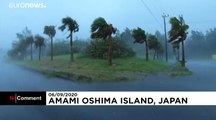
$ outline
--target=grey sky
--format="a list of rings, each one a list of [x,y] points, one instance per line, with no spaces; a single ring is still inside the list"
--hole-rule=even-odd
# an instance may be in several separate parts
[[[73,35],[84,39],[90,37],[90,26],[93,20],[98,17],[104,17],[108,23],[111,23],[121,31],[121,32],[127,27],[131,29],[139,26],[143,28],[147,32],[153,33],[157,30],[163,33],[163,21],[161,16],[164,12],[171,16],[177,16],[181,14],[183,15],[185,20],[190,26],[190,30],[196,30],[205,32],[207,30],[211,28],[216,27],[216,16],[214,15],[216,11],[216,0],[142,0],[145,2],[143,3],[139,0],[57,0],[17,0],[0,0],[0,32],[1,34],[0,38],[1,42],[0,44],[0,48],[8,48],[11,46],[11,42],[16,39],[16,33],[22,31],[26,26],[32,30],[33,34],[43,34],[43,29],[45,25],[52,25],[61,26],[61,19],[64,17],[69,16],[76,20],[80,26],[80,31]],[[26,3],[43,3],[47,8],[36,9],[38,8],[9,8],[10,3]],[[55,39],[64,39],[68,36],[66,32],[62,32],[58,30]],[[146,4],[156,18],[156,19],[152,16],[144,4]],[[170,29],[167,18],[167,29]]]

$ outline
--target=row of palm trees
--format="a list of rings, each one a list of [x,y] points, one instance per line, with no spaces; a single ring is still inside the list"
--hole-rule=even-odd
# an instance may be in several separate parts
[[[91,25],[91,38],[94,39],[107,39],[109,40],[108,59],[108,64],[112,66],[112,53],[113,49],[112,40],[112,34],[115,34],[117,30],[112,24],[108,24],[104,18],[100,17],[95,19]],[[172,26],[170,31],[169,32],[169,42],[172,43],[174,47],[179,47],[179,44],[182,43],[182,66],[185,66],[184,44],[184,40],[185,40],[187,36],[187,32],[186,31],[190,27],[183,22],[183,17],[180,17],[179,20],[175,17],[174,17],[170,19],[170,23]],[[67,38],[70,38],[70,60],[72,61],[74,60],[73,49],[73,33],[78,32],[79,30],[79,26],[76,20],[75,20],[70,17],[66,17],[62,19],[62,25],[57,28],[62,31],[66,30],[70,32]],[[143,29],[138,27],[138,28],[132,30],[132,35],[134,39],[134,43],[141,43],[139,44],[145,43],[146,49],[146,61],[148,61],[149,57],[148,52],[148,48],[152,49],[150,48],[148,44],[147,36],[144,30]],[[54,37],[56,33],[55,26],[51,25],[49,26],[45,26],[44,29],[44,34],[48,35],[51,41],[51,60],[53,60],[53,37]],[[44,39],[38,35],[39,36],[35,36],[36,42],[35,40],[35,44],[39,49],[39,58],[40,60],[41,48],[43,44]],[[150,36],[149,39],[153,41],[155,38],[154,36]],[[28,38],[30,42],[33,43],[32,42],[33,38]],[[159,45],[155,43],[152,47],[156,46],[157,47]],[[32,45],[31,43],[31,50],[32,52]],[[31,54],[31,58],[32,60],[32,56]]]

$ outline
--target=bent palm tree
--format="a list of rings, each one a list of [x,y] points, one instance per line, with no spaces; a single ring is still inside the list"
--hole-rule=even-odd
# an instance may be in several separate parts
[[[154,51],[153,60],[155,60],[156,55],[158,52],[160,48],[160,44],[156,36],[154,35],[150,35],[148,38],[148,45],[149,49],[155,50]]]
[[[35,47],[38,48],[39,48],[39,62],[41,59],[41,50],[42,46],[44,46],[45,45],[44,40],[44,38],[42,36],[38,35],[36,35],[35,38]]]
[[[132,33],[132,35],[135,41],[133,42],[136,43],[140,43],[141,44],[145,42],[146,50],[146,61],[148,61],[148,43],[146,37],[145,31],[142,29],[138,27],[138,28],[133,30]]]
[[[76,32],[80,31],[79,30],[79,26],[77,22],[70,17],[67,17],[62,19],[62,25],[58,28],[62,31],[63,31],[67,28],[70,33],[68,37],[66,38],[70,38],[70,46],[71,60],[72,62],[74,60],[73,53],[73,49],[72,44],[73,46],[73,39],[72,41],[73,37],[73,33]]]
[[[181,43],[182,45],[181,44],[182,50],[182,59],[181,63],[182,67],[185,67],[185,55],[184,44],[184,40],[186,39],[188,32],[187,34],[187,29],[190,27],[186,24],[185,24],[182,16],[180,16],[178,20],[176,17],[174,17],[170,19],[171,29],[169,32],[169,36],[170,40],[167,42],[171,42],[173,45],[177,46],[179,46],[175,44]]]
[[[115,34],[117,29],[112,26],[112,24],[107,24],[106,20],[104,18],[100,17],[98,18],[96,18],[93,22],[91,26],[91,33],[92,31],[91,38],[94,39],[98,38],[107,39],[108,37],[109,42],[108,57],[108,63],[111,67],[112,63],[112,57],[113,47],[112,38],[112,34]]]
[[[53,59],[53,37],[54,37],[56,33],[55,26],[51,25],[49,26],[45,26],[44,29],[44,34],[48,35],[50,37],[51,41],[51,62]]]

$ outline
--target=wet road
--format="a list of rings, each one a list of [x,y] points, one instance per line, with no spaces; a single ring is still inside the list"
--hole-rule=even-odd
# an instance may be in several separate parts
[[[142,90],[149,91],[155,91],[159,90],[166,91],[174,90],[179,91],[203,90],[207,91],[212,90],[216,90],[216,71],[216,61],[194,61],[192,62],[188,62],[188,66],[193,72],[193,76],[172,78],[168,76],[163,74],[159,74],[149,75],[145,80],[141,81],[132,82],[110,83],[93,83],[89,84],[73,82],[56,78],[49,78],[46,76],[41,74],[26,70],[17,66],[0,62],[0,90],[3,91],[45,91],[52,91],[62,90],[66,91],[73,90],[82,90],[86,91],[93,90],[113,90],[126,91],[124,90],[138,91]],[[120,107],[116,107],[110,106],[106,107],[102,106],[96,107],[85,107],[87,106],[79,107],[72,107],[68,106],[64,107],[52,106],[53,107],[43,106],[0,106],[0,120],[122,120],[145,120],[143,119],[152,120],[216,120],[216,106],[196,106],[178,107],[174,106],[170,107],[165,106],[165,107],[138,106],[136,107],[132,106],[128,107],[124,106]]]

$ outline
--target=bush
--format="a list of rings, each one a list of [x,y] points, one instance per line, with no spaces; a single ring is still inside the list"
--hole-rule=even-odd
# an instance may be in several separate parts
[[[108,49],[109,41],[106,39],[94,39],[96,40],[91,40],[90,44],[87,46],[86,50],[86,54],[91,57],[96,58],[103,59],[107,59],[108,57]],[[125,42],[119,38],[113,38],[113,58],[131,57],[135,56],[135,52],[125,44]]]
[[[88,46],[88,42],[83,40],[75,40],[73,43],[73,49],[75,53],[80,53],[85,52],[86,47]]]
[[[54,46],[53,51],[53,55],[55,56],[60,55],[69,54],[69,49],[70,51],[69,46],[69,45],[68,41],[55,41],[53,44],[53,48]],[[48,50],[48,54],[49,56],[51,52],[50,49],[49,47]],[[50,45],[48,46],[50,47]]]

